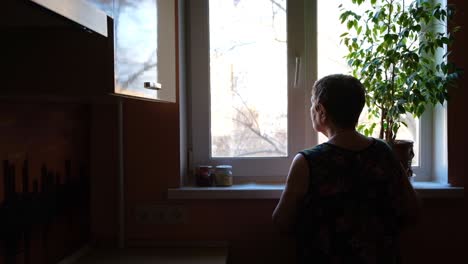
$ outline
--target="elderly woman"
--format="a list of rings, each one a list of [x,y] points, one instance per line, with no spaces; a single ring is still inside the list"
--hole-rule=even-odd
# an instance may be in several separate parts
[[[329,75],[317,81],[312,90],[310,113],[314,129],[328,137],[327,142],[299,152],[293,160],[282,196],[273,214],[273,220],[281,229],[293,234],[297,241],[297,256],[300,263],[399,263],[398,235],[401,229],[406,225],[415,221],[419,205],[414,191],[399,163],[395,158],[389,146],[383,141],[360,134],[355,129],[360,114],[365,103],[365,92],[361,82],[352,76],[340,75]]]

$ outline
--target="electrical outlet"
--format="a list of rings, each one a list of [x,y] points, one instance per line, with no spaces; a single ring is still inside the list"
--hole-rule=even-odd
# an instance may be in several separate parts
[[[170,206],[168,211],[166,212],[165,217],[166,223],[171,224],[185,224],[187,221],[187,211],[185,207],[181,206]]]
[[[137,206],[135,212],[136,222],[140,224],[183,224],[187,222],[187,211],[185,207],[178,205],[144,205],[140,206]]]

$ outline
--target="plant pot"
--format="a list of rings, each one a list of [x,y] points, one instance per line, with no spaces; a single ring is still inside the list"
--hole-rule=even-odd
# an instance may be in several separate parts
[[[392,143],[390,143],[390,145],[396,157],[400,162],[402,166],[408,177],[412,177],[413,176],[413,172],[411,167],[413,156],[414,158],[413,145],[413,141],[405,140],[396,140]]]

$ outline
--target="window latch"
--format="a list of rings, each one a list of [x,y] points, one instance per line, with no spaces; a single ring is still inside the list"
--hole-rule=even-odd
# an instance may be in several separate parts
[[[295,67],[294,82],[293,87],[296,88],[298,84],[299,79],[300,63],[300,57],[297,57],[296,55],[295,60]]]

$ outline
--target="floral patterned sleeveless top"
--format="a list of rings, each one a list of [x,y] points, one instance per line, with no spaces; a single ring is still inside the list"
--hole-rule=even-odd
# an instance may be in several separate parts
[[[402,177],[400,164],[396,161],[390,148],[384,141],[373,139],[372,144],[364,149],[359,151],[347,150],[328,143],[324,143],[299,152],[307,159],[310,173],[308,191],[303,202],[299,207],[295,233],[297,237],[298,259],[300,263],[399,263],[398,229],[400,211],[398,197],[400,190],[398,177]]]

